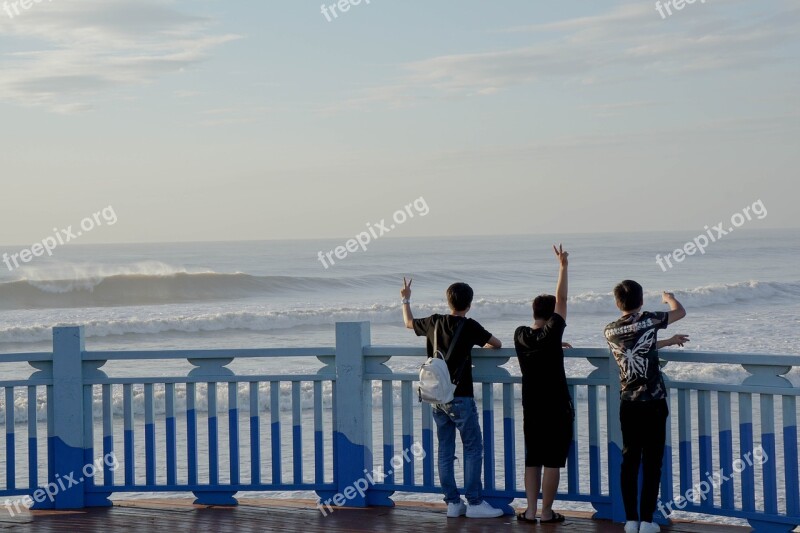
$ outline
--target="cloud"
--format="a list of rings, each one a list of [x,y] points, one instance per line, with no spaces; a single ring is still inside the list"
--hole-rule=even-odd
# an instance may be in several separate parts
[[[533,44],[507,49],[437,56],[413,61],[401,66],[396,78],[383,87],[370,87],[357,97],[339,104],[339,109],[363,108],[378,103],[391,107],[418,102],[423,98],[446,98],[491,95],[513,87],[539,83],[543,81],[593,85],[645,78],[653,74],[689,76],[710,71],[733,70],[754,71],[785,60],[789,43],[794,43],[800,28],[800,8],[788,1],[768,0],[755,4],[738,0],[718,0],[712,3],[688,5],[668,19],[661,19],[651,2],[625,4],[597,14],[503,30],[507,34],[532,35]]]
[[[0,58],[0,99],[28,106],[40,106],[54,112],[73,113],[90,109],[100,93],[107,97],[111,90],[122,87],[150,83],[165,75],[182,71],[206,59],[212,49],[240,37],[232,34],[215,35],[211,33],[212,20],[182,13],[170,7],[170,3],[150,0],[83,0],[33,4],[31,8],[11,18],[0,12],[0,39],[10,44],[3,47],[7,50]]]

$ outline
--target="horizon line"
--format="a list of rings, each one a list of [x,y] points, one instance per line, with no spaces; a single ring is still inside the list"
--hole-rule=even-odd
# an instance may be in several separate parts
[[[659,234],[676,233],[694,230],[674,229],[668,230],[609,231],[587,232],[561,232],[533,233],[529,232],[509,233],[463,234],[446,234],[423,236],[388,236],[385,238],[398,239],[427,239],[462,238],[512,237],[554,235],[567,235],[584,236],[622,234],[626,235],[647,234]],[[188,244],[212,244],[235,243],[272,242],[303,241],[319,241],[347,239],[352,239],[353,235],[321,237],[299,237],[247,239],[213,240],[193,240],[139,241],[78,243],[69,243],[73,247],[80,247],[124,245]],[[800,226],[790,227],[737,228],[737,233],[747,232],[800,230]],[[0,248],[27,247],[31,244],[0,244]]]

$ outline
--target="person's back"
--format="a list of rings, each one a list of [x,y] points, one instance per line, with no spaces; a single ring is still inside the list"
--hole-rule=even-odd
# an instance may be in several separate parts
[[[465,322],[449,357],[446,362],[451,378],[457,385],[454,393],[454,397],[474,397],[474,393],[472,373],[472,346],[484,346],[492,336],[474,319],[453,315],[434,314],[425,318],[413,320],[413,329],[418,336],[426,336],[427,340],[426,345],[427,355],[431,358],[434,354],[434,342],[438,343],[438,349],[443,353],[450,349],[454,336],[460,324]]]
[[[523,399],[530,397],[545,400],[549,399],[560,400],[565,399],[569,396],[569,392],[564,365],[564,354],[562,344],[563,335],[566,323],[560,315],[554,313],[544,327],[535,329],[528,326],[519,326],[514,334],[515,344],[522,376]]]
[[[626,515],[625,533],[655,533],[661,530],[653,521],[658,495],[666,436],[666,421],[669,413],[666,390],[659,364],[658,349],[666,346],[681,345],[689,339],[683,334],[662,341],[657,341],[657,332],[685,316],[685,310],[671,293],[663,292],[663,302],[671,306],[668,312],[643,312],[643,288],[633,280],[624,280],[615,287],[614,295],[622,316],[605,327],[604,333],[613,356],[619,368],[620,388],[620,422],[623,444],[621,475],[621,489]],[[641,466],[642,472],[641,495],[639,495],[639,472]]]
[[[668,312],[650,312],[646,311],[624,315],[605,327],[604,333],[612,353],[620,369],[621,399],[632,401],[658,400],[666,398],[666,391],[660,369],[656,344],[658,330],[666,328],[668,324]]]
[[[553,249],[560,264],[556,295],[543,294],[533,300],[533,327],[519,326],[514,333],[515,348],[522,373],[523,428],[525,447],[525,489],[528,508],[517,516],[518,521],[552,523],[564,521],[564,516],[552,510],[560,478],[560,470],[566,464],[573,432],[574,411],[566,379],[562,338],[566,325],[568,285],[568,254],[561,246]],[[540,519],[536,517],[540,490],[542,495],[542,513]]]
[[[456,337],[453,349],[446,361],[452,382],[456,384],[454,399],[446,404],[434,404],[432,414],[437,427],[438,453],[438,471],[448,517],[488,518],[502,516],[503,511],[493,507],[481,497],[481,475],[483,456],[483,443],[473,391],[471,351],[473,346],[500,348],[502,343],[487,331],[477,322],[465,316],[471,307],[473,292],[469,285],[462,283],[452,284],[447,291],[447,298],[451,311],[449,315],[436,314],[420,319],[414,319],[410,308],[411,280],[407,282],[404,277],[404,286],[401,292],[404,322],[407,329],[413,329],[418,336],[426,336],[428,357],[434,355],[434,339],[440,352],[446,353]],[[456,484],[454,471],[456,430],[460,433],[464,451],[464,467],[466,506],[462,500]]]

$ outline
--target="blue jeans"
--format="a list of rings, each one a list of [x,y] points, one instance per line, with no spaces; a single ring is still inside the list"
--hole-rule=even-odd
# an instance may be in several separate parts
[[[470,505],[477,505],[482,502],[481,491],[481,476],[483,445],[476,404],[473,397],[457,397],[447,404],[437,404],[433,406],[432,413],[437,427],[438,447],[438,471],[444,499],[448,503],[460,503],[460,496],[456,483],[454,470],[455,450],[455,434],[457,429],[461,436],[464,452],[465,497]]]

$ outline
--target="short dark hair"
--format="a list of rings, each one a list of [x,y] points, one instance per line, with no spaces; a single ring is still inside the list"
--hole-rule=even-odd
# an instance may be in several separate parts
[[[624,280],[617,285],[614,289],[614,294],[618,307],[623,311],[632,311],[643,306],[643,289],[640,284],[632,280]]]
[[[534,320],[542,319],[545,320],[549,320],[553,315],[555,311],[556,297],[552,295],[543,294],[536,297],[533,301],[532,307]]]
[[[468,309],[471,305],[474,294],[473,289],[467,284],[460,281],[449,286],[446,293],[449,306],[454,311],[463,311]]]

